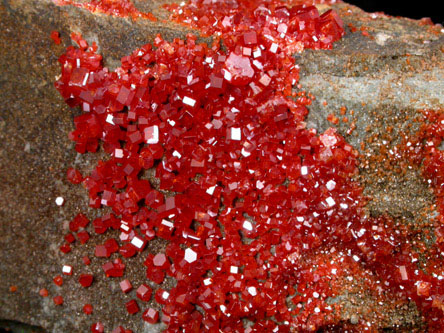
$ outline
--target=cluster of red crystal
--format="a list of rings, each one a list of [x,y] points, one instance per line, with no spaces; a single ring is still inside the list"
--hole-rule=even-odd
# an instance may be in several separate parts
[[[444,152],[440,147],[444,141],[444,111],[424,110],[419,131],[413,135],[404,136],[401,143],[394,148],[394,157],[408,161],[409,165],[419,167],[425,180],[433,191],[436,200],[435,209],[438,214],[435,220],[435,243],[432,247],[428,246],[418,249],[408,251],[404,245],[403,255],[396,257],[393,264],[401,270],[401,281],[395,281],[404,287],[402,291],[408,298],[414,300],[428,320],[430,329],[442,330],[444,326],[444,262],[443,258],[444,252]],[[426,263],[418,263],[419,255],[428,259]]]
[[[440,147],[444,139],[444,112],[425,110],[424,115],[425,121],[416,137],[417,144],[423,143],[421,144],[422,150],[420,157],[423,157],[423,175],[425,176],[433,190],[437,201],[437,207],[440,214],[439,219],[440,224],[444,224],[444,186],[441,185],[444,184],[444,151]],[[419,152],[415,151],[417,157]],[[443,231],[438,233],[444,235]],[[444,241],[444,239],[440,239],[439,242]]]
[[[323,49],[330,49],[333,43],[342,37],[344,33],[342,21],[335,11],[329,10],[321,15],[313,4],[325,1],[290,1],[290,4],[277,0],[262,0],[256,1],[244,0],[211,2],[203,0],[197,0],[187,3],[166,5],[166,8],[173,12],[172,18],[177,21],[201,30],[204,34],[222,36],[225,44],[231,47],[241,44],[253,47],[259,44],[270,50],[284,50],[286,54],[301,52],[304,48]]]
[[[428,229],[422,234],[403,225],[395,225],[394,221],[385,218],[371,219],[371,233],[367,233],[361,238],[365,241],[357,244],[365,256],[366,266],[380,277],[384,277],[382,288],[391,290],[397,297],[415,301],[428,323],[428,328],[432,331],[441,331],[444,326],[444,259],[444,232],[443,221],[444,203],[443,199],[444,177],[444,152],[439,148],[444,138],[444,112],[425,110],[422,118],[414,120],[421,123],[419,131],[413,134],[405,133],[400,133],[401,142],[389,149],[383,146],[379,155],[373,157],[379,160],[384,160],[389,164],[401,166],[397,172],[404,172],[403,168],[418,169],[435,194],[436,204],[434,208],[438,214],[436,218],[432,218],[431,225],[435,224],[435,240],[433,245],[425,244],[422,238],[427,235]]]
[[[100,139],[111,158],[101,162],[82,182],[89,192],[91,207],[110,206],[114,212],[92,221],[96,233],[104,233],[108,228],[121,229],[121,249],[115,243],[96,246],[96,256],[105,257],[119,250],[123,256],[131,256],[142,250],[147,241],[159,236],[170,241],[165,254],[149,255],[146,260],[147,277],[160,284],[167,274],[177,279],[177,286],[168,292],[156,292],[156,301],[164,305],[161,318],[173,332],[180,327],[187,329],[241,329],[243,318],[255,319],[257,329],[278,325],[270,317],[288,327],[305,327],[309,315],[294,317],[302,308],[292,310],[286,306],[286,298],[294,293],[302,273],[298,271],[300,256],[330,240],[343,238],[342,233],[329,229],[328,225],[342,224],[358,215],[353,193],[359,194],[359,188],[347,181],[356,170],[356,153],[335,131],[330,130],[320,136],[304,127],[307,99],[292,101],[286,97],[298,79],[298,72],[291,55],[275,48],[261,35],[242,32],[243,39],[225,54],[219,49],[196,44],[194,37],[168,43],[157,37],[154,51],[148,44],[122,59],[122,67],[111,73],[100,65],[100,56],[81,39],[74,36],[80,48],[69,47],[61,59],[62,75],[55,86],[71,106],[81,105],[85,113],[74,120],[76,128],[70,135],[80,153],[97,151]],[[324,300],[331,292],[320,276],[311,289],[324,296],[311,303],[318,306],[320,319],[332,311]],[[124,265],[116,260],[103,265],[107,276],[123,276]],[[153,167],[161,183],[157,190],[147,181],[139,178],[142,172]],[[69,226],[75,233],[85,224],[83,218],[77,218]],[[303,294],[296,298],[300,307],[313,295]],[[127,307],[130,313],[139,312],[134,299]],[[83,177],[71,170],[69,178],[76,182]],[[164,196],[163,190],[177,192],[173,197]],[[196,305],[206,310],[204,316],[197,310]],[[151,321],[157,316],[148,312]]]
[[[177,19],[190,24],[194,21],[208,33],[218,32],[228,51],[197,43],[194,36],[168,43],[157,36],[154,47],[147,44],[121,60],[123,65],[113,72],[103,67],[95,45],[90,47],[79,35],[72,35],[79,48],[70,47],[60,58],[62,75],[55,85],[70,106],[81,106],[85,113],[75,118],[75,129],[70,135],[80,153],[97,151],[100,142],[109,157],[85,177],[71,168],[68,172],[69,181],[83,184],[89,193],[91,207],[109,206],[113,212],[93,220],[95,233],[104,233],[109,229],[120,230],[120,243],[113,239],[95,247],[95,256],[107,258],[117,251],[124,259],[142,252],[148,242],[156,237],[169,240],[166,252],[147,256],[145,262],[147,278],[159,285],[167,275],[177,279],[177,285],[169,291],[158,289],[154,294],[155,300],[162,305],[162,314],[151,308],[144,310],[142,318],[151,323],[161,319],[168,327],[168,331],[242,331],[244,318],[255,322],[249,331],[298,330],[313,330],[339,321],[325,299],[335,295],[335,282],[343,273],[345,263],[366,263],[384,282],[381,288],[395,290],[400,296],[412,298],[425,310],[431,309],[431,320],[442,324],[442,319],[435,320],[442,287],[437,278],[418,271],[414,251],[402,241],[403,234],[386,219],[370,219],[363,216],[361,188],[351,179],[356,172],[356,152],[332,128],[320,135],[304,126],[308,98],[289,99],[299,74],[291,54],[306,47],[328,48],[343,35],[342,23],[333,11],[320,15],[314,6],[285,7],[275,2],[232,2],[228,4],[199,2],[173,9]],[[81,215],[73,220],[62,251],[66,252],[75,238],[88,240],[83,230],[90,222]],[[346,258],[315,261],[316,270],[303,261],[308,255],[325,248],[346,252]],[[107,277],[123,277],[126,264],[118,258],[102,264]],[[151,299],[151,288],[137,288],[137,297],[143,301]],[[160,184],[152,184],[142,176],[153,167]],[[125,305],[129,313],[135,314],[141,309],[134,298]],[[132,288],[130,281],[122,280],[121,287],[125,293]],[[89,278],[82,278],[82,285],[89,286]],[[98,322],[96,332],[104,329]]]
[[[56,5],[63,6],[69,5],[81,8],[86,9],[94,13],[101,13],[113,16],[122,17],[129,17],[135,20],[140,18],[145,19],[153,21],[157,21],[156,17],[149,13],[142,12],[138,10],[130,0],[91,0],[87,1],[71,0],[53,0]]]

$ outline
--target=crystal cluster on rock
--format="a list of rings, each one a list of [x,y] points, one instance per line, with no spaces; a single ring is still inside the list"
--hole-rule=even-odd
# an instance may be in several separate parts
[[[101,13],[113,16],[122,17],[129,17],[135,20],[140,18],[147,19],[153,21],[158,21],[151,13],[147,13],[139,11],[130,0],[91,0],[87,1],[77,0],[53,0],[56,5],[63,6],[70,5],[88,10],[94,13]]]
[[[320,15],[316,7],[307,4],[290,6],[276,1],[237,1],[224,2],[193,1],[189,4],[169,6],[173,18],[215,36],[214,45],[198,44],[195,36],[168,42],[158,36],[153,45],[146,44],[122,59],[120,67],[113,71],[103,66],[95,44],[91,46],[78,34],[71,34],[78,47],[70,46],[60,58],[61,74],[55,86],[70,107],[80,106],[84,113],[74,118],[75,130],[69,134],[78,153],[95,152],[101,149],[108,154],[88,176],[70,168],[66,175],[73,184],[82,183],[89,195],[89,205],[94,208],[109,207],[112,211],[92,221],[94,232],[102,235],[109,229],[119,230],[120,237],[95,246],[94,256],[103,258],[103,273],[110,278],[117,278],[123,293],[136,289],[138,297],[124,304],[129,314],[137,314],[150,324],[161,320],[170,332],[209,332],[314,330],[339,321],[339,310],[326,299],[336,295],[339,278],[364,266],[379,276],[378,288],[415,301],[432,327],[443,325],[443,288],[441,267],[432,272],[420,268],[412,245],[403,243],[403,234],[388,217],[370,218],[363,213],[365,202],[360,185],[353,179],[357,172],[357,152],[333,128],[319,134],[304,123],[310,99],[293,91],[300,74],[291,54],[307,48],[328,49],[344,34],[341,18],[331,9]],[[178,282],[171,290],[152,290],[148,285],[134,286],[125,277],[125,258],[142,255],[147,244],[156,237],[169,241],[165,253],[148,254],[144,262],[147,279],[159,285],[168,275]],[[69,252],[74,241],[87,242],[90,236],[85,230],[91,221],[80,213],[71,222],[61,252]],[[441,154],[426,165],[441,198],[442,158]],[[143,305],[153,297],[162,307],[161,312]],[[78,282],[84,287],[91,285],[94,277],[84,274]],[[151,183],[145,175],[152,168],[160,184]],[[99,322],[91,326],[92,332],[103,332],[104,326]],[[366,322],[359,322],[357,327],[370,331]],[[244,327],[244,319],[252,320],[252,326]]]

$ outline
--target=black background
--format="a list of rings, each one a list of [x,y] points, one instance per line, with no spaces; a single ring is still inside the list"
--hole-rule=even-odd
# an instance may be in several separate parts
[[[386,14],[394,16],[402,16],[417,19],[425,17],[430,17],[434,23],[444,24],[444,10],[439,8],[440,7],[444,8],[444,0],[436,0],[412,1],[407,0],[403,1],[377,0],[344,0],[346,2],[357,6],[368,12],[383,12]]]

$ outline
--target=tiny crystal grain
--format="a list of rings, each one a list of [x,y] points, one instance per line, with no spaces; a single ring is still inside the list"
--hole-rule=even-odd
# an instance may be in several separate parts
[[[42,288],[41,290],[40,288],[39,295],[42,297],[47,297],[49,294],[48,290],[46,288]]]
[[[93,310],[93,306],[90,304],[86,304],[82,307],[84,308],[82,309],[85,314],[88,315],[92,314]]]
[[[62,305],[63,305],[64,301],[63,297],[59,295],[60,296],[55,296],[53,299],[54,304],[59,306]]]

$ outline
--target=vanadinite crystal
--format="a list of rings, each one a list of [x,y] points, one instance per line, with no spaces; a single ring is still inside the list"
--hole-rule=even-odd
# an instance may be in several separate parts
[[[89,194],[89,205],[94,208],[108,207],[108,212],[92,221],[92,227],[98,235],[114,229],[120,235],[95,246],[93,251],[108,278],[124,277],[127,259],[140,254],[151,240],[159,237],[169,243],[163,252],[147,254],[144,262],[147,279],[160,285],[168,275],[177,282],[170,290],[155,287],[154,299],[161,307],[161,314],[150,306],[141,317],[150,324],[160,320],[167,325],[167,332],[243,332],[245,320],[254,322],[247,331],[267,332],[282,331],[313,331],[339,322],[339,309],[326,300],[336,295],[340,278],[371,270],[383,283],[377,286],[400,297],[414,300],[432,328],[444,324],[442,313],[444,286],[438,270],[418,269],[412,246],[402,241],[402,233],[388,217],[371,218],[365,215],[362,189],[354,179],[357,173],[357,152],[333,128],[319,134],[304,123],[311,100],[292,91],[299,78],[299,71],[292,55],[306,48],[329,49],[344,35],[341,18],[331,9],[321,14],[310,2],[287,5],[278,1],[194,1],[190,4],[169,5],[174,20],[218,36],[223,42],[223,50],[219,39],[214,45],[198,44],[195,35],[167,42],[158,35],[153,45],[147,44],[122,59],[121,66],[114,71],[104,68],[95,43],[91,46],[76,33],[71,36],[79,47],[70,46],[59,59],[62,73],[55,86],[71,107],[80,106],[85,113],[74,118],[75,129],[69,135],[78,153],[95,152],[101,148],[108,156],[85,176],[73,169],[68,170],[68,180],[73,183],[81,182]],[[442,198],[443,170],[442,154],[433,149],[426,166],[437,194]],[[114,8],[114,2],[57,1],[123,16],[134,15]],[[90,236],[85,230],[90,221],[84,214],[78,214],[68,226],[83,245]],[[141,285],[135,293],[140,300],[149,301],[153,292],[148,285]],[[133,298],[125,304],[128,313],[135,314],[141,309]],[[131,292],[132,286],[128,279],[121,279],[120,286],[124,293]],[[82,275],[79,281],[86,288],[92,281]],[[92,332],[103,332],[103,324],[92,325]],[[148,172],[154,173],[158,181],[147,181]],[[444,240],[444,228],[440,228],[437,239]],[[63,245],[62,252],[70,250],[69,245]],[[66,241],[71,244],[73,237],[67,235]],[[358,329],[369,329],[365,322]]]
[[[57,305],[62,305],[64,301],[63,297],[61,296],[55,296],[53,299],[54,304]]]
[[[145,284],[143,284],[137,289],[136,294],[137,292],[137,297],[141,300],[147,302],[150,300],[152,293],[152,289],[148,286]]]
[[[92,314],[93,310],[93,306],[90,304],[85,304],[82,310],[83,310],[84,313],[88,315]]]
[[[43,297],[47,297],[49,294],[48,290],[46,288],[42,288],[41,290],[40,288],[39,295]]]
[[[52,31],[50,35],[51,39],[53,40],[55,44],[59,45],[61,43],[60,36],[59,32],[57,31]]]
[[[148,308],[143,314],[142,318],[147,322],[153,324],[157,323],[158,321],[159,316],[158,311],[152,308]]]
[[[67,173],[67,179],[73,184],[79,184],[83,181],[83,177],[79,171],[73,168],[68,168]]]
[[[82,286],[86,288],[88,287],[92,284],[94,277],[93,279],[93,275],[89,274],[81,274],[79,278],[79,282]]]
[[[127,310],[129,314],[134,314],[138,312],[140,310],[136,300],[129,300],[125,305]]]
[[[128,280],[126,279],[120,282],[120,287],[122,291],[122,292],[126,293],[130,292],[133,288],[131,282]]]
[[[104,326],[101,322],[97,322],[91,325],[91,332],[94,333],[103,333],[104,331]]]
[[[73,0],[54,0],[55,3],[60,6],[65,5],[71,5],[89,10],[92,12],[96,12],[103,13],[114,16],[123,17],[131,17],[132,19],[136,19],[141,18],[148,19],[152,21],[156,21],[156,18],[150,13],[145,13],[141,12],[135,7],[131,1],[127,0],[91,0],[87,1]],[[57,43],[56,39],[53,40]]]
[[[62,286],[63,284],[63,277],[59,275],[53,278],[53,282],[58,286]]]

